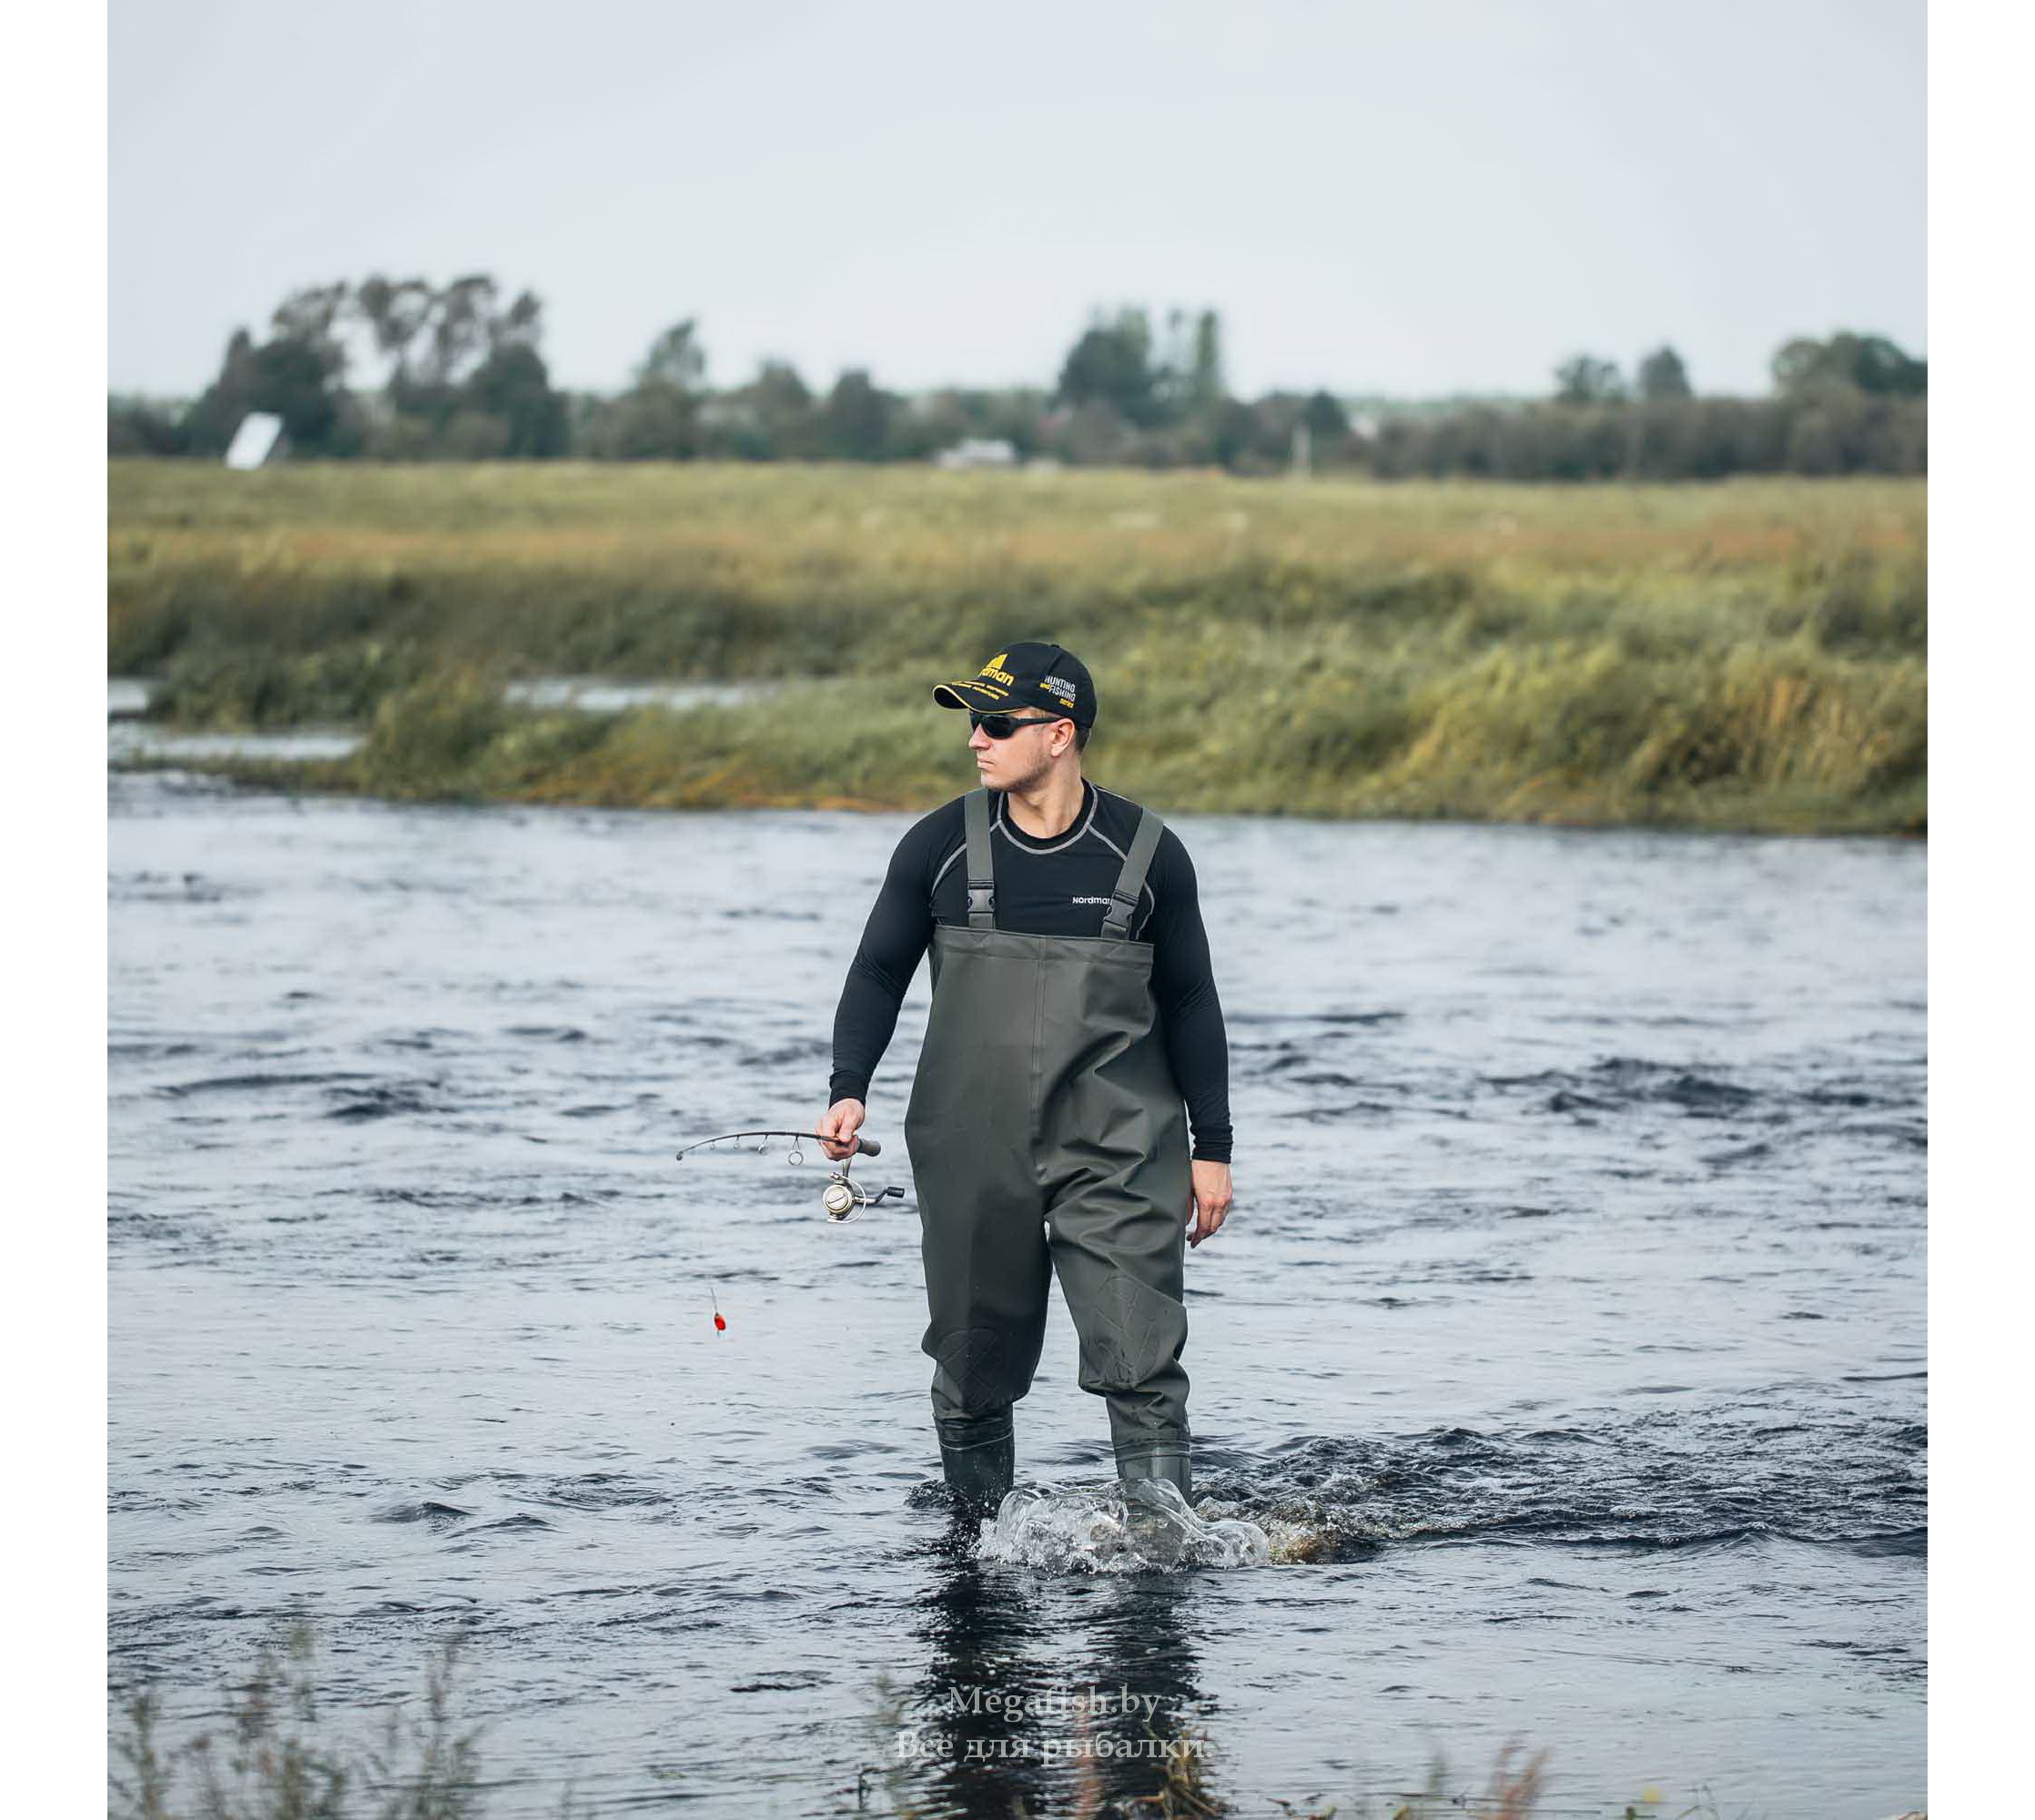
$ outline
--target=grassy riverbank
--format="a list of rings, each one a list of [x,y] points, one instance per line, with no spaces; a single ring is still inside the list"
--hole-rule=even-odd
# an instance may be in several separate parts
[[[1101,782],[1172,810],[1490,818],[1831,832],[1919,832],[1926,824],[1926,492],[1922,482],[1768,480],[1667,488],[1255,482],[1186,474],[952,475],[891,469],[582,466],[293,467],[246,476],[180,463],[114,463],[110,471],[108,667],[167,676],[158,711],[187,725],[281,725],[342,718],[370,728],[357,756],[288,772],[290,782],[382,794],[651,805],[929,806],[973,782],[958,719],[931,707],[926,688],[1024,635],[1063,640],[1097,671],[1105,707],[1086,765]],[[592,716],[504,707],[500,684],[548,673],[787,679],[785,694],[744,705]],[[277,774],[245,761],[218,767],[266,781]]]

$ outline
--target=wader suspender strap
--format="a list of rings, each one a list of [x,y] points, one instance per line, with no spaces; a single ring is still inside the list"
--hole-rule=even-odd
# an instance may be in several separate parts
[[[1162,819],[1149,807],[1144,808],[1112,895],[1111,905],[1104,918],[1101,933],[1106,937],[1123,939],[1128,937],[1129,922],[1137,908],[1145,876],[1163,827]]]
[[[995,929],[993,873],[989,834],[988,791],[985,786],[967,794],[965,803],[967,925],[972,929]]]
[[[986,787],[968,794],[965,800],[967,924],[971,929],[995,929],[993,875],[989,827],[988,793]],[[1107,937],[1127,939],[1130,921],[1137,909],[1149,867],[1164,826],[1162,819],[1149,807],[1145,807],[1114,888],[1100,932]]]

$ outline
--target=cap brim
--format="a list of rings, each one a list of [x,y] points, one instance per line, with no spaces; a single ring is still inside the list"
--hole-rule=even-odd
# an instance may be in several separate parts
[[[974,708],[990,712],[1007,710],[1012,704],[1011,692],[974,680],[934,685],[932,693],[937,704],[952,709]]]

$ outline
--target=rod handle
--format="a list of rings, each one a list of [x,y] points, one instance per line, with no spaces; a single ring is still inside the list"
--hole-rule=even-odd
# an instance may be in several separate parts
[[[857,1137],[858,1154],[872,1157],[880,1156],[882,1147],[878,1141],[866,1138]]]

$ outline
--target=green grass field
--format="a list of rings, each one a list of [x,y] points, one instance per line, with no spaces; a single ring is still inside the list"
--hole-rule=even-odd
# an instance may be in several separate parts
[[[1636,824],[1805,832],[1920,833],[1926,826],[1926,483],[1906,480],[1760,480],[1650,488],[1243,480],[1207,474],[949,474],[893,467],[308,464],[243,475],[190,463],[115,462],[109,470],[109,670],[167,676],[163,711],[190,725],[359,720],[370,732],[357,758],[290,773],[294,782],[380,794],[653,805],[929,806],[973,783],[960,718],[932,706],[927,687],[1026,636],[1063,641],[1096,672],[1103,711],[1084,768],[1161,809]],[[501,682],[545,673],[790,679],[784,696],[747,706],[594,716],[504,708]]]

